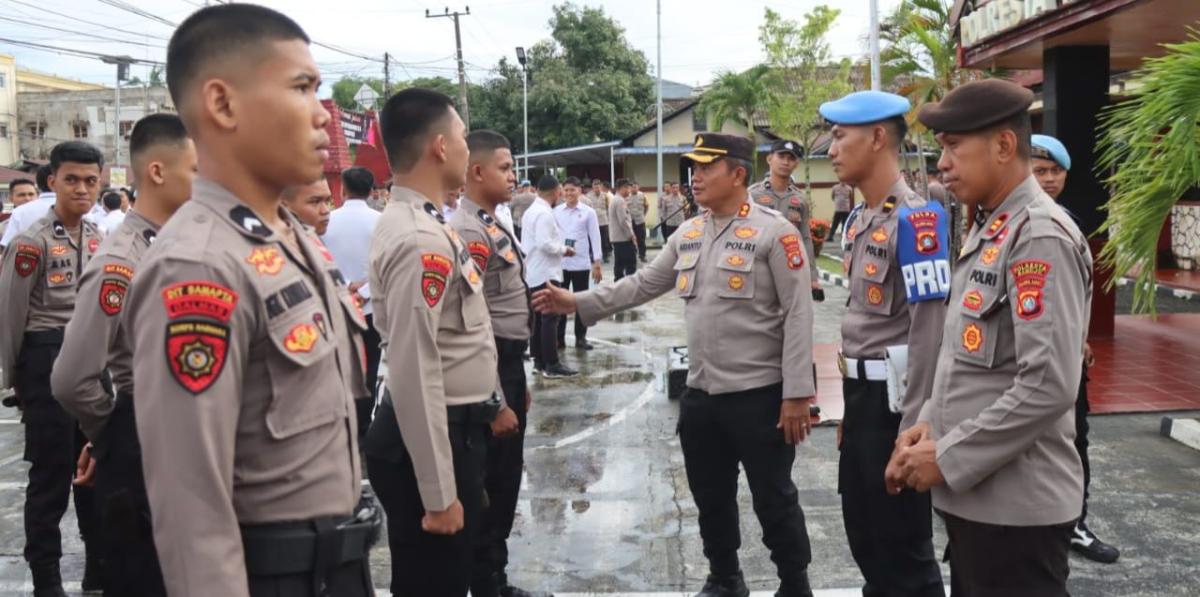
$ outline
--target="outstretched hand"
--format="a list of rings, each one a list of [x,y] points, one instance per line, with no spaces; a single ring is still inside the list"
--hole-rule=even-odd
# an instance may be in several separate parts
[[[545,289],[535,292],[532,298],[533,307],[538,313],[547,314],[573,314],[576,310],[576,299],[573,293],[565,289],[550,285]]]

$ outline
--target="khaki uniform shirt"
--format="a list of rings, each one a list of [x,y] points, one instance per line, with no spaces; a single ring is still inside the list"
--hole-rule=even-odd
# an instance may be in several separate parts
[[[627,202],[627,207],[633,224],[638,225],[645,224],[646,213],[648,209],[648,200],[644,194],[640,192],[636,192],[631,195]]]
[[[946,305],[940,300],[929,300],[912,304],[908,303],[903,276],[897,256],[898,210],[903,206],[920,207],[926,204],[899,178],[889,191],[889,199],[878,207],[861,211],[856,221],[859,231],[851,241],[853,245],[847,260],[850,290],[846,313],[842,325],[842,350],[848,358],[884,360],[887,347],[908,345],[907,391],[901,402],[901,430],[915,425],[921,406],[930,397]]]
[[[833,188],[831,192],[834,204],[834,208],[835,212],[848,212],[853,208],[854,188],[847,184],[838,182]]]
[[[5,251],[3,264],[0,268],[0,308],[3,314],[0,336],[0,366],[4,379],[0,381],[0,388],[14,385],[14,376],[26,332],[63,329],[71,318],[74,309],[79,279],[84,267],[99,248],[102,236],[98,228],[86,220],[81,220],[81,242],[59,221],[51,206],[43,217],[23,232],[15,237]]]
[[[595,209],[598,226],[604,227],[609,225],[609,216],[608,211],[609,203],[609,199],[608,195],[602,192],[598,194],[591,192],[586,195],[588,201],[588,205]]]
[[[519,226],[525,212],[533,203],[537,196],[535,193],[518,193],[511,202],[511,209],[514,221]]]
[[[749,188],[752,199],[760,205],[774,209],[784,215],[796,228],[800,233],[807,255],[814,255],[814,250],[810,229],[811,211],[806,193],[792,183],[782,192],[777,192],[771,188],[769,179],[753,185]],[[816,266],[812,263],[811,278],[814,283],[820,279]]]
[[[281,206],[279,214],[294,230],[295,245],[260,221],[250,208],[220,185],[198,177],[191,199],[172,216],[143,258],[128,295],[122,325],[134,348],[135,413],[157,549],[169,594],[179,597],[248,596],[246,569],[239,526],[351,514],[361,494],[354,399],[366,395],[361,334],[366,322],[328,252]]]
[[[930,422],[932,436],[937,442],[937,462],[947,483],[932,490],[933,506],[971,521],[1014,526],[1052,525],[1074,521],[1080,515],[1083,495],[1081,462],[1073,443],[1075,436],[1074,406],[1081,376],[1082,350],[1089,321],[1093,262],[1085,239],[1070,217],[1051,201],[1031,175],[992,213],[985,224],[973,228],[955,268],[932,398],[923,408],[919,419]]]
[[[809,261],[796,230],[777,212],[748,202],[722,227],[707,212],[688,221],[668,240],[661,253],[646,267],[614,284],[577,294],[577,312],[588,326],[620,310],[642,304],[673,289],[684,300],[689,354],[688,386],[713,394],[743,391],[782,382],[784,398],[812,397],[815,393],[812,362],[813,307],[808,273]]]
[[[426,511],[444,511],[458,498],[447,420],[447,407],[488,401],[498,391],[497,354],[480,272],[456,232],[442,220],[434,204],[413,189],[394,186],[391,200],[376,228],[370,251],[369,270],[375,321],[387,354],[387,395],[377,412],[368,443],[368,454],[393,460],[407,451],[411,458],[422,501]]]
[[[928,198],[944,206],[949,205],[952,201],[951,195],[942,183],[935,181],[930,181],[928,188]]]
[[[483,209],[465,196],[460,204],[460,208],[448,222],[460,236],[476,265],[483,273],[484,291],[494,333],[497,338],[527,341],[531,334],[529,291],[526,285],[524,258],[510,234]]]
[[[631,218],[628,206],[628,202],[632,197],[628,200],[618,194],[613,196],[609,205],[610,239],[612,243],[633,241],[635,237],[633,227],[633,222]]]
[[[51,382],[54,396],[71,415],[76,418],[86,436],[93,442],[97,441],[114,407],[114,399],[102,386],[103,372],[108,369],[113,386],[118,393],[133,394],[133,350],[120,325],[122,308],[138,263],[157,235],[158,228],[135,210],[130,210],[121,224],[101,244],[98,251],[84,270],[80,279],[78,296],[73,315],[66,328],[63,345],[52,372]]]
[[[662,223],[668,226],[677,227],[682,224],[685,219],[684,211],[685,201],[683,195],[673,194],[665,194],[660,196],[658,202],[659,218]]]

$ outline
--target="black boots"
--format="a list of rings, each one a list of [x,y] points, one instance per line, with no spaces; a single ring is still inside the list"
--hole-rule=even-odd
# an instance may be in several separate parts
[[[55,564],[31,566],[34,588],[33,597],[66,597],[66,593],[63,589],[59,565]]]
[[[701,590],[695,597],[749,597],[750,593],[745,583],[743,575],[740,571],[733,575],[709,575],[704,586]]]

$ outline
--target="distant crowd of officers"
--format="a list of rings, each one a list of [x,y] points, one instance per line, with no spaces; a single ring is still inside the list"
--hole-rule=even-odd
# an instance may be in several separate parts
[[[341,173],[345,203],[330,213],[330,189],[322,179],[329,116],[315,96],[320,77],[301,28],[283,14],[254,5],[224,4],[198,10],[174,31],[168,50],[168,84],[180,115],[151,115],[136,123],[129,146],[137,200],[106,236],[90,217],[100,193],[104,156],[83,141],[63,142],[6,229],[0,277],[0,367],[22,413],[29,473],[24,509],[25,549],[37,596],[62,596],[60,523],[72,494],[86,550],[83,590],[123,596],[372,596],[369,552],[386,524],[393,595],[411,597],[542,596],[509,583],[507,548],[522,478],[524,434],[532,401],[523,363],[527,347],[545,377],[573,375],[559,361],[567,314],[576,314],[575,346],[587,350],[586,326],[672,291],[684,301],[690,372],[677,426],[709,572],[699,597],[747,597],[740,564],[737,479],[743,469],[778,577],[778,597],[809,596],[810,543],[792,474],[797,444],[810,435],[816,387],[812,331],[815,302],[821,300],[806,198],[790,181],[801,149],[785,139],[771,148],[768,179],[751,185],[755,147],[745,138],[703,132],[690,153],[692,206],[675,183],[658,198],[664,248],[644,268],[648,201],[633,181],[593,181],[590,194],[576,178],[517,184],[509,140],[492,131],[468,131],[446,95],[415,87],[391,96],[380,114],[392,179],[386,188],[362,167]],[[1060,143],[1030,136],[1030,91],[989,79],[960,86],[918,115],[942,145],[941,185],[976,214],[960,254],[949,255],[946,211],[907,185],[899,167],[909,101],[882,92],[858,92],[820,107],[833,129],[829,156],[840,182],[834,194],[845,236],[849,294],[840,356],[846,412],[838,430],[838,483],[850,549],[865,579],[864,595],[944,595],[943,580],[931,539],[932,511],[945,521],[954,596],[1065,596],[1072,541],[1100,549],[1082,521],[1086,469],[1074,444],[1092,283],[1091,254],[1073,219],[1042,188],[1061,189],[1070,160]],[[598,284],[611,254],[615,283]],[[851,212],[855,188],[866,200]]]

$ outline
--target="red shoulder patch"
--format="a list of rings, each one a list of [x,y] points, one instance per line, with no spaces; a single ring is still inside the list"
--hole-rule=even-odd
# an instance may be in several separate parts
[[[422,296],[430,308],[436,307],[444,295],[448,277],[452,270],[452,261],[443,255],[435,253],[424,253],[422,257],[423,272],[421,282]]]
[[[106,274],[114,274],[122,277],[127,280],[131,280],[133,276],[133,270],[131,267],[121,264],[111,263],[104,266],[103,271]]]
[[[42,252],[38,246],[30,244],[18,244],[14,258],[14,266],[16,273],[22,277],[28,277],[37,269]]]
[[[99,294],[99,304],[103,312],[110,316],[120,313],[122,308],[124,299],[128,289],[128,281],[109,277],[103,280],[100,287]]]
[[[1039,260],[1023,260],[1013,264],[1010,269],[1016,282],[1017,298],[1017,316],[1028,321],[1040,318],[1044,312],[1043,300],[1047,277],[1052,268],[1050,263]]]
[[[198,316],[215,319],[221,322],[229,322],[239,297],[235,291],[210,281],[189,281],[170,285],[162,291],[163,301],[169,318],[174,319],[186,316]]]
[[[937,234],[937,229],[939,218],[938,212],[930,210],[914,211],[906,217],[913,226],[916,233],[915,237],[916,249],[920,254],[934,254],[941,248]]]
[[[804,266],[805,262],[799,236],[795,234],[790,234],[780,237],[779,241],[784,248],[788,268],[792,270],[800,269]]]
[[[227,357],[230,330],[227,326],[206,322],[185,321],[167,323],[166,359],[174,377],[185,389],[194,394],[199,394],[209,388],[221,374]]]
[[[478,241],[472,241],[468,243],[468,249],[472,258],[475,262],[481,272],[486,271],[487,263],[492,251],[486,243]]]

